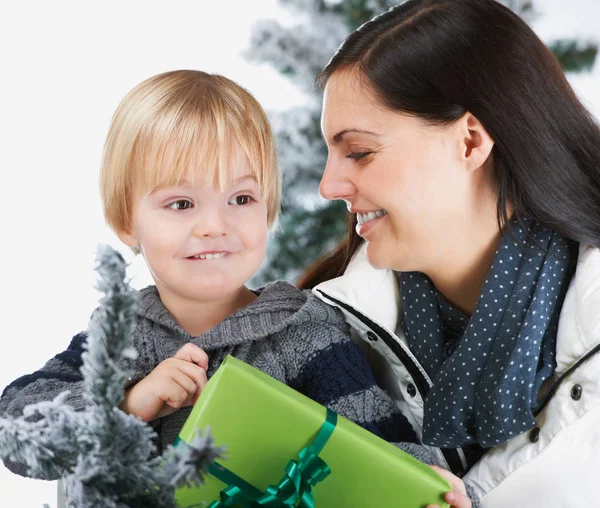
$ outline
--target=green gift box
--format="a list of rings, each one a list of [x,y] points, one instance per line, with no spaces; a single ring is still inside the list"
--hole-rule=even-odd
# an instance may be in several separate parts
[[[214,506],[266,506],[270,507],[297,506],[312,506],[313,498],[315,508],[361,507],[421,508],[431,504],[449,508],[442,495],[452,489],[447,481],[426,465],[382,439],[260,371],[229,355],[207,384],[180,433],[178,442],[191,442],[197,430],[209,427],[216,444],[226,446],[225,458],[219,461],[203,485],[176,489],[176,501],[181,506],[209,506],[214,502],[233,496],[227,503],[215,503]],[[257,504],[239,502],[235,496],[257,496],[264,494]],[[240,486],[231,485],[231,477],[239,478]],[[289,494],[293,491],[301,491],[296,496]]]

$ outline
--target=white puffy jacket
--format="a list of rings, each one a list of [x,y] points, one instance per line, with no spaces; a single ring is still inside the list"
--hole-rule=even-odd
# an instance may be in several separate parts
[[[546,404],[536,418],[536,427],[487,452],[464,477],[480,495],[483,508],[583,508],[600,507],[600,353],[600,309],[600,249],[581,245],[576,273],[571,282],[560,316],[557,341],[557,366],[552,382],[546,384]],[[354,337],[365,349],[380,380],[397,399],[402,410],[421,436],[423,425],[423,396],[431,385],[431,380],[411,352],[399,326],[400,300],[396,276],[389,270],[376,270],[367,263],[364,245],[348,267],[344,275],[316,286],[312,291],[326,302],[341,309],[352,327]],[[450,451],[431,448],[449,469],[458,472],[464,468],[464,455],[460,449]]]

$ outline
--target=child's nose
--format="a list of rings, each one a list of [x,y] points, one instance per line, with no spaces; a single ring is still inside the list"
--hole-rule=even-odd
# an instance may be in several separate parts
[[[219,237],[227,234],[227,222],[223,214],[216,210],[206,210],[198,219],[194,226],[193,235],[199,238],[204,237]]]

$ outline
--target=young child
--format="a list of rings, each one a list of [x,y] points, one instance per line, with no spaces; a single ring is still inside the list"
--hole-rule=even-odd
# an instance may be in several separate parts
[[[208,379],[230,353],[393,443],[418,441],[415,431],[386,394],[377,386],[365,357],[349,337],[349,330],[341,314],[312,295],[280,281],[253,292],[245,286],[264,259],[268,230],[276,220],[280,198],[280,173],[270,126],[261,107],[247,91],[225,77],[194,71],[174,71],[152,77],[135,87],[122,101],[113,118],[106,141],[100,178],[102,199],[107,222],[124,243],[144,258],[156,284],[142,290],[134,344],[139,354],[120,409],[150,423],[158,433],[158,451],[174,441]],[[19,416],[27,404],[52,399],[65,389],[71,392],[67,402],[76,408],[84,407],[80,366],[86,331],[75,335],[68,348],[34,373],[15,380],[4,391],[0,400],[0,415]],[[6,464],[11,470],[24,475],[23,468],[16,464]]]

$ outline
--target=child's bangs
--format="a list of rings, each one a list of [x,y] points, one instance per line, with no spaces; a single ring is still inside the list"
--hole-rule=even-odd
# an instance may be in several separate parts
[[[245,128],[231,114],[220,118],[215,115],[202,115],[196,111],[181,117],[176,121],[158,121],[145,133],[138,138],[134,152],[135,164],[135,172],[145,192],[160,186],[193,185],[203,182],[212,181],[223,191],[230,180],[236,161],[237,150],[241,149],[242,153],[248,160],[250,172],[262,188],[261,164],[257,164],[256,142],[239,135]]]

